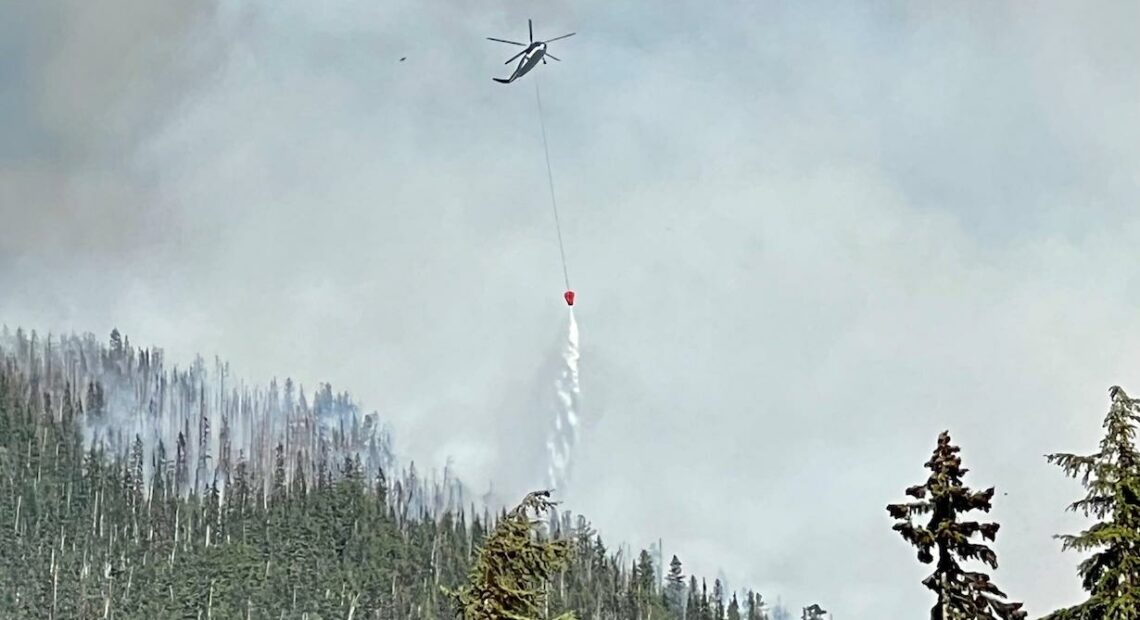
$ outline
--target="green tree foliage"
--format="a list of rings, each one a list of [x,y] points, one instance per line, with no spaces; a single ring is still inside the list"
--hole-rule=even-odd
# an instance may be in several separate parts
[[[931,612],[931,620],[1019,620],[1026,617],[1021,603],[1005,602],[1006,595],[998,589],[984,573],[964,570],[958,561],[979,560],[993,568],[997,567],[996,554],[983,543],[975,543],[970,540],[980,534],[984,540],[994,541],[1000,524],[960,520],[964,514],[975,510],[990,511],[994,488],[976,492],[965,486],[961,478],[969,471],[961,466],[960,448],[952,444],[949,433],[944,431],[939,436],[933,455],[924,465],[931,473],[926,482],[906,489],[906,494],[916,501],[886,506],[890,516],[898,521],[893,528],[908,542],[916,547],[919,561],[925,564],[933,562],[937,551],[936,570],[922,583],[939,597]],[[915,524],[915,519],[927,514],[931,516],[925,526]]]
[[[682,564],[676,555],[672,555],[669,571],[665,578],[666,583],[664,595],[666,605],[670,612],[679,615],[683,612],[685,601],[685,583]]]
[[[402,472],[385,465],[387,448],[369,429],[376,419],[359,420],[345,395],[335,395],[327,385],[309,394],[286,379],[283,391],[232,386],[220,362],[219,383],[206,385],[202,360],[183,370],[163,370],[161,351],[133,350],[126,335],[112,336],[109,349],[91,336],[54,339],[19,330],[0,333],[0,564],[17,569],[0,571],[0,618],[109,618],[117,620],[176,618],[436,620],[455,617],[455,600],[440,589],[469,585],[479,557],[495,558],[495,532],[524,532],[517,513],[496,514],[444,498],[456,488],[427,482],[411,466]],[[498,578],[497,583],[546,595],[543,610],[569,611],[586,620],[713,620],[707,592],[697,590],[705,615],[666,607],[650,561],[632,562],[628,554],[613,554],[583,518],[549,509],[549,527],[540,533],[532,520],[525,529],[542,549],[560,549],[548,564],[522,588]],[[122,431],[152,422],[165,433]],[[514,559],[492,561],[496,571],[513,566]]]
[[[746,620],[767,620],[767,615],[766,604],[763,600],[762,596],[750,590],[747,594],[745,605],[745,616]]]
[[[1096,551],[1078,566],[1083,588],[1089,593],[1089,598],[1078,605],[1057,611],[1047,616],[1048,620],[1122,620],[1140,618],[1140,456],[1134,444],[1137,424],[1140,420],[1137,414],[1137,400],[1130,398],[1118,385],[1109,389],[1111,404],[1103,424],[1105,434],[1096,453],[1085,455],[1059,453],[1046,456],[1049,462],[1058,465],[1068,476],[1079,479],[1088,492],[1085,497],[1072,503],[1068,508],[1095,518],[1098,522],[1079,534],[1058,536],[1064,549],[1082,552]]]
[[[714,582],[712,599],[711,603],[714,618],[721,619],[725,617],[726,610],[725,603],[725,592],[721,581],[718,577]]]
[[[700,598],[701,592],[695,575],[691,575],[687,592],[686,602],[683,615],[687,618],[697,619],[701,618],[701,603]]]
[[[445,590],[453,599],[463,620],[532,620],[545,617],[546,597],[545,588],[551,577],[567,565],[572,549],[569,540],[548,540],[535,530],[543,521],[530,518],[530,513],[542,514],[553,508],[556,503],[549,500],[550,491],[537,491],[531,493],[502,520],[481,547],[477,558],[469,573],[468,584],[455,591]],[[573,620],[573,614],[567,613],[558,617]]]
[[[727,620],[743,620],[740,610],[740,606],[735,592],[732,596],[727,609],[726,616]]]

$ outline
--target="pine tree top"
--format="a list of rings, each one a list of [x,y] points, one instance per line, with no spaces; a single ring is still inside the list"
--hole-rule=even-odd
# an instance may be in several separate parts
[[[536,491],[527,495],[521,503],[503,517],[479,550],[478,556],[469,573],[467,585],[455,591],[444,590],[455,602],[461,616],[466,620],[534,620],[541,617],[546,599],[544,588],[549,578],[567,564],[572,548],[569,540],[544,540],[534,529],[544,522],[540,519],[532,519],[529,515],[532,511],[537,515],[547,512],[557,504],[549,500],[550,491]],[[572,615],[564,614],[557,620],[574,620]]]
[[[996,523],[983,523],[961,520],[961,514],[976,510],[989,512],[994,492],[992,487],[982,491],[975,491],[966,486],[962,479],[969,470],[963,467],[958,446],[953,445],[948,431],[942,431],[931,457],[924,465],[931,473],[925,483],[907,488],[905,493],[916,501],[886,506],[889,515],[898,521],[893,527],[907,542],[916,547],[918,560],[926,565],[934,562],[937,553],[936,570],[922,583],[939,595],[939,602],[933,610],[935,620],[948,620],[958,614],[965,618],[1016,620],[1026,617],[1020,603],[1009,603],[1002,601],[1007,596],[983,573],[964,570],[959,561],[978,560],[992,568],[997,568],[996,554],[986,544],[971,541],[980,534],[983,540],[994,541],[1000,526]],[[926,525],[915,524],[915,518],[930,515]],[[943,619],[944,608],[950,616]]]
[[[1122,620],[1140,617],[1140,459],[1134,443],[1137,425],[1140,421],[1137,411],[1138,400],[1132,399],[1117,385],[1109,389],[1111,404],[1103,424],[1105,431],[1097,452],[1087,455],[1060,453],[1047,455],[1048,462],[1058,465],[1068,476],[1079,479],[1087,492],[1083,498],[1070,504],[1069,510],[1095,518],[1098,522],[1079,534],[1058,536],[1064,550],[1098,551],[1082,562],[1078,570],[1084,588],[1090,595],[1086,601],[1073,607],[1059,610],[1048,616],[1047,620]]]

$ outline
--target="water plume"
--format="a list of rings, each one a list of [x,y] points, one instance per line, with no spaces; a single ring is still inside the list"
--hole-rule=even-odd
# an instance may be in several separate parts
[[[579,424],[579,397],[580,393],[579,374],[580,349],[579,344],[579,328],[572,308],[570,308],[567,337],[562,347],[561,362],[554,385],[556,393],[556,415],[546,443],[550,458],[548,469],[548,484],[551,489],[560,489],[569,481],[572,450],[578,442]]]

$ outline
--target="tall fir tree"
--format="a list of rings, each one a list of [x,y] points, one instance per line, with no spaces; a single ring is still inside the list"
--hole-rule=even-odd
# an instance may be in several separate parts
[[[746,620],[766,620],[767,614],[762,596],[749,589],[746,599],[745,608],[745,614]]]
[[[726,611],[725,604],[725,591],[721,580],[718,577],[714,582],[711,606],[714,617],[718,620],[723,620]]]
[[[682,564],[676,555],[672,556],[669,571],[665,579],[666,583],[664,593],[667,609],[679,616],[682,612],[684,607],[685,583]]]
[[[642,550],[639,555],[636,565],[636,572],[635,587],[647,598],[651,596],[655,593],[656,589],[655,581],[656,577],[656,573],[652,558],[647,550]]]
[[[743,620],[740,610],[740,605],[736,593],[734,592],[727,608],[726,616],[726,620]]]
[[[118,359],[123,353],[123,343],[121,335],[118,329],[114,327],[110,334],[110,350],[113,359]]]
[[[969,471],[961,466],[960,448],[952,444],[948,430],[940,434],[932,456],[924,465],[932,472],[925,483],[907,488],[905,493],[917,501],[888,505],[887,510],[891,517],[899,521],[893,527],[905,540],[916,547],[918,560],[926,565],[936,560],[933,551],[937,551],[936,571],[924,580],[923,584],[937,595],[938,599],[931,611],[931,620],[1020,620],[1026,617],[1021,603],[1002,601],[1008,597],[984,573],[964,570],[958,560],[979,560],[992,568],[997,569],[996,554],[983,543],[974,543],[969,540],[979,534],[986,540],[994,541],[1000,524],[959,520],[963,514],[975,510],[990,511],[994,488],[976,492],[965,486],[961,478]],[[914,524],[915,518],[929,514],[931,518],[925,526]]]
[[[700,596],[701,590],[698,584],[696,575],[690,575],[686,604],[683,616],[688,619],[696,619],[700,618]]]
[[[545,617],[546,586],[550,578],[568,563],[572,549],[568,540],[544,540],[536,535],[534,528],[542,519],[532,519],[529,513],[543,514],[553,508],[555,503],[549,500],[550,491],[538,491],[528,494],[524,500],[502,519],[485,541],[469,573],[468,584],[455,591],[444,589],[445,593],[452,598],[463,620],[527,620]],[[558,616],[559,620],[575,620],[571,612]]]
[[[1109,389],[1111,405],[1103,423],[1105,434],[1096,453],[1085,455],[1060,453],[1047,455],[1048,462],[1058,465],[1068,476],[1080,479],[1087,492],[1085,497],[1072,503],[1068,509],[1095,518],[1098,522],[1079,534],[1058,536],[1064,550],[1096,551],[1079,565],[1078,572],[1089,598],[1080,604],[1053,612],[1046,620],[1120,620],[1140,618],[1140,456],[1134,444],[1137,425],[1140,421],[1137,409],[1138,400],[1130,398],[1118,385]]]
[[[657,588],[656,583],[656,572],[652,558],[647,550],[641,550],[633,574],[633,589],[635,593],[637,609],[642,613],[638,615],[644,615],[656,599]]]

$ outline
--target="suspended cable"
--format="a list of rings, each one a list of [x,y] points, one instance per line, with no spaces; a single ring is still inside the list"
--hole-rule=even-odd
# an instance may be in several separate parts
[[[556,202],[551,165],[543,115],[537,75],[534,80],[537,104],[540,122],[542,130],[543,143],[548,173],[548,179],[551,198],[552,209],[554,217],[558,239],[565,284],[568,292],[571,288],[569,282],[567,265]]]

